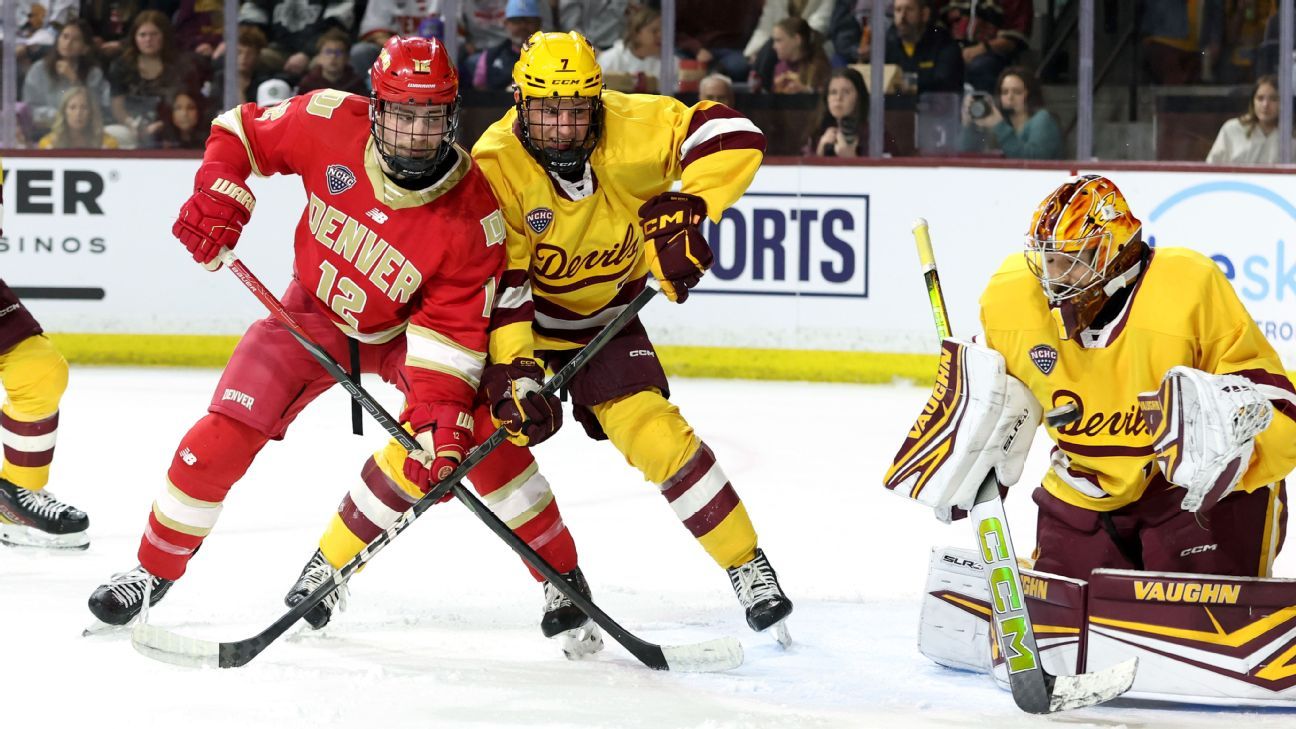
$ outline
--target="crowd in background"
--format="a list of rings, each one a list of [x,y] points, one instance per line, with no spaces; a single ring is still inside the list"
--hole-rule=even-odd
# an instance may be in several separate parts
[[[663,90],[661,3],[652,0],[462,0],[457,25],[461,87],[483,92],[507,92],[522,42],[537,30],[580,29],[597,48],[608,88],[634,92],[695,94],[742,106],[744,99],[770,94],[817,96],[818,111],[806,111],[802,147],[804,155],[856,156],[866,152],[870,53],[875,39],[885,46],[884,93],[920,97],[920,109],[945,109],[956,126],[948,152],[1045,159],[1066,157],[1065,135],[1057,117],[1045,108],[1042,83],[1031,66],[1042,50],[1032,47],[1036,0],[886,0],[884,17],[871,23],[873,0],[676,0],[676,89]],[[328,87],[367,95],[368,70],[390,34],[445,37],[441,0],[245,0],[239,4],[238,35],[232,48],[224,40],[223,0],[18,0],[19,145],[46,148],[132,148],[201,149],[211,120],[224,107],[226,84],[233,84],[235,100],[274,104],[290,95]],[[1277,147],[1267,101],[1277,90],[1262,81],[1277,68],[1277,0],[1140,0],[1139,30],[1144,78],[1157,84],[1256,83],[1249,110],[1222,128],[1210,160],[1226,162],[1265,162]],[[236,53],[237,78],[225,79],[225,53]]]

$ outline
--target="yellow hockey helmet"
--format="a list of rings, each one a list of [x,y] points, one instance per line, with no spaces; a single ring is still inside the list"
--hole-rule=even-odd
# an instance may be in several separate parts
[[[1147,246],[1142,242],[1141,222],[1133,216],[1124,196],[1110,179],[1097,175],[1085,175],[1068,180],[1047,196],[1034,212],[1026,240],[1026,259],[1031,272],[1039,279],[1062,338],[1068,339],[1090,326],[1112,296],[1139,277]]]
[[[514,67],[515,98],[522,142],[531,155],[546,169],[559,174],[580,174],[601,138],[603,115],[601,97],[603,86],[602,72],[591,43],[577,31],[565,32],[536,32],[523,44],[518,61]]]

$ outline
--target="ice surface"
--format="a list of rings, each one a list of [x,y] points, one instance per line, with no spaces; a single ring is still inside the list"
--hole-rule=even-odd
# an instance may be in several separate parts
[[[212,370],[76,368],[64,404],[51,489],[91,514],[92,545],[87,552],[61,555],[0,548],[0,724],[7,729],[79,727],[454,727],[1024,727],[1059,721],[1070,727],[1290,727],[1296,712],[1207,710],[1126,703],[1042,718],[1023,715],[987,677],[941,669],[920,656],[915,647],[919,597],[931,545],[971,545],[967,523],[943,526],[926,509],[883,491],[880,478],[927,393],[918,388],[673,379],[674,399],[715,453],[743,498],[796,611],[789,622],[795,645],[789,652],[747,628],[724,573],[710,561],[655,492],[608,444],[589,441],[574,422],[536,451],[577,541],[596,601],[622,624],[651,642],[678,644],[731,634],[743,640],[747,662],[734,672],[710,675],[660,673],[645,669],[615,643],[590,660],[570,662],[538,630],[542,592],[504,545],[454,501],[430,510],[353,580],[349,608],[322,634],[294,630],[243,669],[195,671],[155,662],[132,651],[126,632],[82,639],[88,593],[113,573],[133,567],[140,531],[180,436],[203,412],[218,375]],[[384,442],[372,423],[362,439],[349,434],[349,403],[336,387],[302,415],[282,443],[270,443],[230,496],[218,526],[188,573],[150,615],[153,622],[198,638],[228,640],[252,636],[283,612],[282,599],[366,455]],[[1028,553],[1034,537],[1033,507],[1021,487],[1007,501],[1019,552]],[[1046,461],[1041,434],[1022,485],[1037,479]],[[368,377],[365,384],[396,409],[395,393]],[[1278,561],[1277,575],[1296,573],[1288,554]]]

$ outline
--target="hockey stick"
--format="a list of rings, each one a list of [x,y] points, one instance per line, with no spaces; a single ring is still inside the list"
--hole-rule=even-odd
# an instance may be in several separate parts
[[[970,516],[991,593],[992,627],[998,639],[1000,651],[1006,662],[1010,686],[1015,703],[1027,713],[1044,714],[1099,704],[1117,697],[1129,690],[1135,678],[1138,660],[1134,658],[1104,670],[1072,676],[1055,676],[1044,670],[1036,642],[1033,624],[1024,599],[1025,594],[995,471],[991,470],[979,487]],[[913,231],[938,333],[943,339],[952,335],[926,220],[920,218],[915,221]]]
[[[506,439],[502,426],[477,447],[444,479],[416,502],[341,569],[262,632],[247,639],[219,643],[180,636],[142,621],[132,631],[132,643],[143,655],[178,665],[230,668],[245,665],[330,594],[432,505],[451,492],[526,562],[564,594],[594,622],[644,664],[653,669],[703,672],[735,669],[743,661],[742,645],[732,636],[681,646],[663,646],[647,642],[630,633],[571,585],[537,553],[459,482]],[[421,448],[417,443],[321,346],[313,341],[280,302],[232,252],[224,250],[220,259],[372,417],[408,451]],[[543,395],[558,391],[657,294],[657,290],[649,285],[542,387]]]

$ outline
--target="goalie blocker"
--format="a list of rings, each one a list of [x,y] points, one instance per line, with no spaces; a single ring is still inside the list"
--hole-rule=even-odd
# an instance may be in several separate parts
[[[1296,580],[1097,569],[1088,582],[1022,569],[1022,579],[1044,669],[1054,675],[1073,675],[1136,657],[1141,667],[1126,697],[1214,705],[1258,705],[1296,707]],[[933,549],[920,621],[919,650],[938,664],[964,670],[993,673],[997,684],[1008,689],[1006,666],[990,633],[990,597],[982,567],[974,551],[955,548]]]

